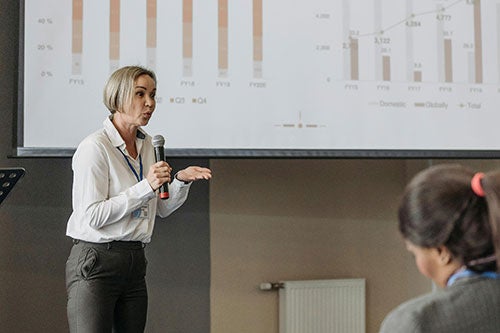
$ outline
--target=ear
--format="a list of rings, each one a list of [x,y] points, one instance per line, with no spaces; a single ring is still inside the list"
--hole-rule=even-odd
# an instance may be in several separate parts
[[[453,260],[453,256],[452,254],[447,247],[443,246],[440,246],[436,248],[436,249],[439,259],[439,263],[443,265],[447,265]]]

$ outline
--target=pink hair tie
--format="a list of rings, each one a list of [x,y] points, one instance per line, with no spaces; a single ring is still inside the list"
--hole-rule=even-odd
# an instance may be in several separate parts
[[[473,191],[476,195],[480,197],[484,197],[485,195],[485,193],[481,183],[481,180],[484,178],[485,174],[480,172],[477,172],[473,177],[471,181],[471,187]]]

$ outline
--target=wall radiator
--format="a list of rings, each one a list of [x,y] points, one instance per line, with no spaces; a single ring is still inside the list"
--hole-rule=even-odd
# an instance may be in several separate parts
[[[279,333],[365,333],[365,279],[335,279],[333,280],[289,281],[280,282],[279,295]]]

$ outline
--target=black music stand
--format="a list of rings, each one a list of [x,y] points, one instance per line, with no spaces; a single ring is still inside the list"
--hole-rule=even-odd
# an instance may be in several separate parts
[[[15,168],[0,168],[0,204],[1,204],[13,188],[20,178],[22,178],[25,173],[25,169],[20,167]]]

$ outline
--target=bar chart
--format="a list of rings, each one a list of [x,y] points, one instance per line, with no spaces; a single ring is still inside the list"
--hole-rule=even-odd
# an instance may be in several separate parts
[[[406,77],[399,77],[398,81],[417,82],[434,82],[451,83],[455,82],[481,84],[484,82],[483,26],[487,26],[494,31],[498,31],[500,4],[494,1],[468,0],[442,1],[419,1],[409,0],[391,3],[376,0],[372,1],[373,17],[361,23],[351,16],[351,8],[357,1],[343,0],[342,7],[345,19],[343,25],[344,79],[349,80],[360,80],[361,55],[373,52],[374,62],[374,73],[363,72],[362,77],[366,79],[385,81],[394,80],[394,69],[401,73],[406,73]],[[496,54],[496,78],[490,78],[490,83],[497,83],[500,72],[498,65],[500,50],[497,42],[495,46],[488,51],[492,54]],[[487,15],[488,22],[484,22],[484,8],[492,13]]]
[[[193,0],[182,0],[182,24],[177,30],[182,32],[182,65],[183,77],[191,77],[193,73],[193,51],[196,47],[193,32],[193,25],[198,23],[193,22],[193,13],[194,7]],[[128,1],[120,0],[108,0],[107,6],[102,7],[109,10],[109,34],[109,67],[111,72],[117,69],[120,64],[120,53],[121,33],[120,26],[125,23],[121,16],[121,6],[123,2],[126,6]],[[217,34],[218,71],[221,78],[227,77],[229,62],[229,47],[228,43],[229,29],[229,0],[218,0],[217,5],[218,17]],[[252,70],[254,78],[262,78],[263,48],[263,7],[262,0],[252,0],[251,18],[252,22]],[[146,17],[145,32],[146,44],[144,49],[146,53],[146,65],[155,70],[157,63],[158,33],[158,0],[146,0]],[[72,0],[72,38],[71,43],[72,47],[73,65],[72,75],[82,74],[81,64],[82,60],[83,44],[84,0]],[[84,17],[86,21],[94,20],[94,13],[85,15],[93,18]],[[86,47],[93,48],[92,44],[86,43]],[[108,19],[103,17],[104,21]]]
[[[157,38],[157,0],[147,0],[147,14],[146,12],[147,20],[147,26],[146,30],[147,38],[146,46],[147,50],[147,62],[146,64],[148,68],[156,68],[157,62],[156,56]]]
[[[408,0],[397,2],[375,0],[371,2],[373,17],[365,19],[355,7],[366,6],[366,2],[359,0],[343,0],[339,2],[343,15],[342,20],[343,40],[335,41],[329,47],[343,49],[344,80],[360,80],[364,78],[380,81],[392,81],[394,68],[404,62],[404,66],[397,67],[397,71],[407,73],[403,80],[417,82],[427,81],[452,83],[457,81],[457,75],[454,75],[454,64],[466,64],[466,72],[459,75],[461,82],[481,84],[483,80],[483,19],[482,6],[496,15],[492,19],[490,13],[487,18],[495,23],[488,26],[497,29],[500,25],[500,3],[491,1],[484,5],[481,0],[430,0],[424,1]],[[219,77],[227,77],[229,72],[229,12],[230,0],[217,0],[217,33],[216,44],[210,49],[217,50],[217,68]],[[193,32],[193,12],[195,5],[192,0],[182,0],[182,25],[177,30],[182,31],[182,64],[184,77],[191,77],[193,73],[193,51],[196,47]],[[254,78],[262,78],[263,54],[263,0],[252,0],[251,17],[252,23],[252,70]],[[81,73],[83,45],[83,0],[72,0],[72,33],[73,75]],[[147,65],[152,68],[156,68],[156,56],[158,44],[158,7],[157,0],[146,0],[146,41]],[[109,0],[109,53],[110,71],[116,69],[120,62],[120,11],[120,0]],[[374,58],[374,73],[363,72],[360,78],[360,65],[371,63],[362,57],[370,52]],[[498,64],[500,57],[500,46],[490,52],[496,53],[496,84],[500,78],[500,70]],[[435,57],[430,65],[429,51]],[[352,15],[351,7],[355,8],[354,12],[356,16]],[[397,61],[397,57],[405,59]]]

